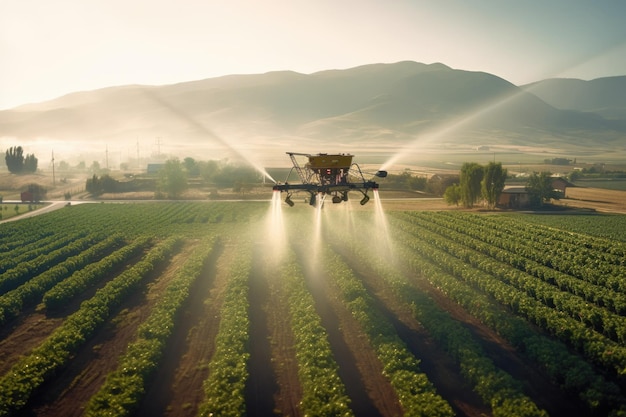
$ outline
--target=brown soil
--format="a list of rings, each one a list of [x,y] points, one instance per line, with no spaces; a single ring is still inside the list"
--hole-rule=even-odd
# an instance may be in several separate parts
[[[612,190],[593,188],[571,187],[567,189],[566,198],[553,201],[554,205],[570,209],[574,208],[588,210],[594,210],[600,212],[626,214],[626,191]],[[404,210],[464,210],[461,208],[447,205],[443,199],[439,198],[388,198],[382,197],[382,207],[387,211]],[[479,211],[483,209],[476,206],[475,211]]]
[[[420,291],[425,291],[443,309],[457,320],[465,325],[480,343],[486,354],[494,363],[497,367],[504,370],[517,380],[522,382],[526,394],[541,408],[545,409],[552,417],[577,415],[585,407],[579,400],[564,393],[556,386],[549,381],[549,377],[542,372],[533,362],[523,356],[503,338],[469,314],[459,305],[431,285],[422,278],[417,278],[413,281]]]
[[[187,306],[180,316],[179,323],[171,339],[171,343],[164,356],[166,359],[159,368],[153,379],[155,383],[148,391],[141,405],[138,415],[153,416],[159,415],[168,416],[196,415],[198,406],[204,397],[202,385],[208,374],[208,364],[214,352],[214,340],[219,328],[219,313],[227,280],[227,272],[235,252],[233,245],[227,242],[221,246],[208,262],[208,266],[200,277],[191,291]]]
[[[214,351],[214,342],[219,326],[219,316],[230,268],[237,252],[237,240],[225,241],[213,257],[192,291],[161,364],[136,415],[178,417],[195,415],[204,396],[202,385],[209,372],[208,365]],[[280,282],[273,273],[276,267],[268,259],[264,242],[260,241],[253,256],[253,272],[250,282],[249,314],[250,322],[250,375],[246,390],[247,416],[273,415],[300,416],[299,404],[302,390],[299,383],[292,331],[289,324],[287,306]],[[24,414],[31,416],[81,416],[88,399],[100,388],[107,373],[116,368],[118,360],[132,341],[138,327],[189,254],[195,242],[190,241],[161,271],[146,282],[146,287],[126,302],[112,321],[95,336],[57,376],[43,386]],[[307,268],[307,279],[338,364],[357,416],[395,416],[403,413],[393,390],[382,374],[382,366],[362,330],[338,297],[334,284],[312,273],[313,268]],[[409,310],[378,277],[345,253],[341,253],[354,272],[365,284],[376,301],[376,306],[395,327],[400,337],[421,361],[420,366],[442,396],[449,401],[458,416],[478,417],[491,415],[490,407],[482,402],[463,379],[456,364],[443,352],[414,318]],[[413,277],[413,284],[469,329],[495,364],[523,383],[528,396],[554,416],[577,415],[581,405],[554,386],[540,370],[505,341],[420,277]],[[0,376],[22,354],[37,345],[63,321],[61,316],[48,316],[31,308],[9,326],[0,331]],[[414,199],[410,200],[382,200],[385,210],[444,209],[448,206],[441,200]],[[577,201],[587,204],[597,201],[614,206],[620,205],[619,195],[598,193]],[[307,265],[307,254],[302,250],[298,254],[301,265]],[[72,312],[82,300],[76,300],[67,310]]]
[[[409,307],[400,301],[387,285],[376,275],[357,263],[344,253],[344,258],[350,266],[377,299],[379,308],[386,313],[387,318],[393,323],[402,339],[421,361],[420,366],[441,395],[451,404],[457,416],[478,417],[491,415],[490,407],[484,404],[465,381],[453,360],[443,352],[414,318]],[[419,291],[426,294],[436,302],[440,307],[468,329],[497,367],[504,370],[517,380],[523,383],[525,393],[540,407],[546,410],[552,416],[563,416],[578,415],[585,407],[579,399],[566,394],[558,387],[550,382],[549,377],[530,360],[522,355],[504,339],[472,316],[459,305],[430,284],[425,278],[414,276],[411,282]],[[413,275],[408,270],[405,274]]]
[[[308,285],[315,299],[316,309],[329,336],[330,345],[339,367],[340,376],[346,385],[347,393],[352,401],[351,406],[356,416],[395,416],[404,414],[398,398],[390,382],[383,374],[383,366],[370,343],[369,338],[338,296],[339,288],[315,267],[309,263],[305,249],[300,246],[298,255],[301,264],[309,266],[306,268]]]
[[[62,324],[64,317],[69,315],[77,310],[82,302],[92,296],[98,288],[106,284],[106,282],[102,282],[67,304],[62,311],[56,312],[45,311],[43,304],[36,307],[27,309],[15,320],[10,323],[0,330],[0,375],[4,375],[20,356],[30,351],[46,339],[58,326]],[[133,259],[129,260],[128,265],[132,264],[139,260],[142,255],[138,255]],[[111,272],[113,277],[126,267],[123,267]]]
[[[249,294],[250,342],[249,380],[246,387],[247,413],[249,417],[263,417],[272,415],[279,412],[279,403],[281,410],[291,410],[291,415],[295,415],[297,411],[297,399],[279,399],[279,386],[277,374],[281,374],[281,380],[287,380],[286,385],[299,388],[296,371],[292,365],[291,372],[286,372],[283,364],[294,361],[293,356],[288,354],[280,355],[286,348],[279,350],[276,343],[280,340],[291,342],[290,334],[283,324],[282,329],[286,334],[278,339],[269,336],[278,332],[274,328],[283,320],[277,320],[276,314],[271,314],[272,306],[278,301],[275,289],[270,291],[268,272],[262,260],[263,254],[259,245],[256,249],[253,260],[253,272],[250,278],[250,290]],[[273,354],[278,358],[273,360]]]
[[[386,318],[393,324],[402,340],[420,361],[420,369],[425,372],[439,394],[449,402],[458,417],[482,417],[491,415],[491,411],[473,391],[460,374],[458,366],[437,345],[421,325],[412,316],[410,309],[399,300],[378,276],[352,260],[344,254],[345,259],[357,277],[361,279],[375,299],[378,309],[385,313]],[[455,305],[456,310],[460,308]]]
[[[267,336],[270,342],[272,367],[277,385],[278,391],[273,393],[274,405],[274,410],[278,415],[298,417],[302,415],[299,408],[299,403],[302,396],[302,389],[298,376],[298,366],[295,351],[295,343],[289,320],[290,313],[288,307],[287,297],[277,276],[271,274],[269,267],[264,272],[269,298],[266,305],[268,330]],[[250,300],[254,302],[254,294]]]
[[[626,214],[626,191],[600,189],[595,188],[571,187],[566,190],[566,198],[559,200],[557,204],[569,207],[573,207],[591,209],[601,212],[616,213]]]
[[[174,276],[176,271],[184,261],[186,257],[186,253],[191,247],[189,242],[181,252],[174,256],[165,268],[147,283],[145,290],[135,292],[131,298],[125,302],[118,314],[107,326],[97,333],[56,378],[44,385],[44,389],[32,402],[31,408],[35,416],[81,416],[90,397],[95,394],[104,381],[106,374],[116,368],[119,359],[133,339],[139,324],[144,321],[160,294]]]
[[[31,308],[26,311],[15,321],[11,323],[0,331],[0,375],[4,375],[18,359],[23,354],[30,351],[38,345],[54,331],[62,322],[63,318],[50,318],[40,312],[36,312]]]

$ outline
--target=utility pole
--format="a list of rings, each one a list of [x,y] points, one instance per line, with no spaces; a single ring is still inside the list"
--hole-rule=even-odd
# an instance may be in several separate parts
[[[52,149],[52,160],[51,158],[52,166],[52,170],[53,182],[53,186],[55,186],[55,167],[54,163],[55,161],[54,156],[54,152]]]
[[[109,169],[108,160],[108,144],[106,145],[105,154],[105,165],[107,170]]]

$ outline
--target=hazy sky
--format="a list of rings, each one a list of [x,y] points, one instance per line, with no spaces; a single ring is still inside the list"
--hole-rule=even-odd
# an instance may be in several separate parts
[[[306,73],[327,69],[343,69],[365,64],[409,60],[426,63],[441,62],[454,68],[490,72],[518,85],[550,77],[568,77],[586,79],[626,74],[626,1],[612,0],[257,0],[0,0],[0,109],[50,99],[71,92],[125,84],[167,84],[233,74],[261,73],[276,70],[291,70]]]

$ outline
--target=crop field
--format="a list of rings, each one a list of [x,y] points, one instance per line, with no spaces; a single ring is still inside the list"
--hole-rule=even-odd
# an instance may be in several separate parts
[[[379,199],[363,207],[351,202],[316,209],[301,203],[290,209],[276,199],[271,202],[108,203],[71,206],[40,216],[0,225],[0,416],[370,416],[626,416],[626,215],[539,216],[441,211],[382,210]]]

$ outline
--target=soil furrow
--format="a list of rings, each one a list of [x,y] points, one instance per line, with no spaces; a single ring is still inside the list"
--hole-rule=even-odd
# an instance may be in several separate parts
[[[270,294],[267,279],[263,273],[262,248],[257,247],[253,255],[253,266],[250,278],[249,308],[250,330],[250,343],[249,378],[246,388],[246,412],[249,417],[265,417],[273,414],[275,407],[274,398],[279,389],[273,367],[272,348],[269,331],[270,327],[268,310],[270,306]]]
[[[471,389],[460,374],[459,368],[448,355],[442,351],[418,322],[413,318],[409,309],[396,299],[390,290],[380,278],[357,262],[348,254],[338,248],[334,248],[351,268],[353,273],[361,280],[374,300],[376,306],[392,324],[397,331],[398,335],[420,362],[420,368],[428,377],[440,395],[449,402],[458,417],[482,417],[491,415],[491,410]]]
[[[218,243],[200,276],[192,287],[186,305],[180,313],[173,333],[164,354],[164,360],[153,377],[153,383],[148,389],[137,414],[141,416],[167,416],[194,415],[203,396],[202,384],[208,373],[207,365],[214,350],[214,341],[219,325],[219,310],[222,300],[214,296],[223,292],[215,290],[216,286],[226,285],[224,270],[232,259],[232,251]]]
[[[85,345],[67,367],[54,378],[44,384],[42,389],[27,408],[33,410],[32,414],[42,417],[51,416],[77,417],[82,416],[86,404],[101,386],[107,374],[116,367],[120,356],[125,352],[127,346],[135,337],[138,326],[144,321],[160,294],[174,276],[177,269],[185,259],[191,247],[187,244],[162,267],[149,278],[120,308],[118,313],[89,341]]]

